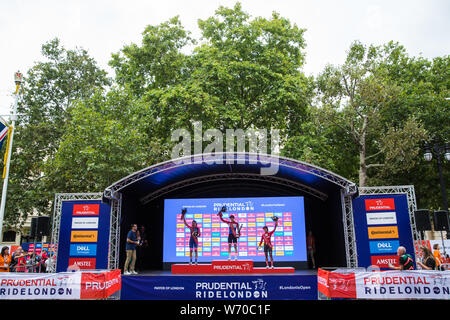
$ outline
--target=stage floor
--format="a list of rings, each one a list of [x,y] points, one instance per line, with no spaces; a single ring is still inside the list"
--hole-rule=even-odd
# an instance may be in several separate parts
[[[185,274],[172,274],[172,272],[168,270],[167,271],[161,270],[145,270],[139,272],[135,275],[122,275],[122,277],[129,277],[160,276],[172,276],[176,277],[181,276],[190,276],[194,277],[199,276],[212,276],[212,274],[207,273]],[[317,270],[313,270],[307,269],[309,270],[296,270],[292,273],[286,274],[282,275],[289,276],[317,276]],[[281,274],[259,273],[253,273],[245,275],[249,276],[278,276]],[[242,276],[242,273],[224,273],[222,274],[214,274],[214,276]]]

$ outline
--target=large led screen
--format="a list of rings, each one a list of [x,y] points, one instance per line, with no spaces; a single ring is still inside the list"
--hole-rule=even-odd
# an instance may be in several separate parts
[[[276,230],[271,239],[273,246],[273,256],[275,261],[307,261],[304,204],[304,197],[261,197],[259,198],[213,198],[191,199],[166,199],[164,203],[164,228],[163,263],[185,263],[189,261],[189,248],[190,230],[185,225],[182,219],[181,211],[184,207],[187,211],[185,217],[187,224],[192,225],[193,219],[197,222],[201,235],[198,239],[198,262],[210,262],[214,260],[224,260],[228,258],[228,242],[229,228],[227,224],[221,221],[217,214],[224,205],[228,209],[223,215],[224,220],[229,220],[229,215],[234,215],[237,222],[242,225],[240,238],[238,242],[239,260],[250,259],[254,261],[265,261],[264,251],[257,250],[261,237],[264,232],[263,227],[267,226],[270,232],[274,229],[275,222],[271,219],[275,216],[279,218]],[[232,246],[232,254],[234,258],[234,247]]]

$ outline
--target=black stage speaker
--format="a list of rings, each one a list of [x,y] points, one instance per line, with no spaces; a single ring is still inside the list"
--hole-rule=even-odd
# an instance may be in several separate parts
[[[418,210],[414,211],[415,222],[417,230],[418,231],[423,231],[432,230],[431,225],[430,217],[430,213],[429,210],[425,210],[421,209],[423,210]]]
[[[449,231],[448,216],[448,212],[443,210],[439,211],[435,211],[434,214],[434,227],[435,231]]]
[[[30,236],[32,238],[34,238],[38,236],[48,236],[50,231],[50,217],[46,216],[41,216],[37,217],[33,217],[31,221],[31,225]]]

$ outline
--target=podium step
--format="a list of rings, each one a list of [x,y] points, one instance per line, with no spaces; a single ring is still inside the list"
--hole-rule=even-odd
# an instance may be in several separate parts
[[[295,269],[292,267],[276,267],[272,269],[270,268],[268,269],[264,267],[253,267],[253,260],[230,261],[226,260],[223,261],[219,260],[215,260],[208,264],[191,264],[193,265],[185,264],[172,264],[171,269],[172,274],[200,274],[204,273],[209,274],[228,274],[232,273],[236,274],[279,273],[294,273]]]

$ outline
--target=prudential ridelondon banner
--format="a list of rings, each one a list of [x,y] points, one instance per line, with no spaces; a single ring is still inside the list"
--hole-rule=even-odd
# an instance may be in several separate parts
[[[121,289],[121,277],[120,270],[106,271],[95,272],[74,272],[50,274],[36,273],[0,273],[0,300],[5,300],[9,299],[16,300],[67,300],[90,299],[105,299]]]
[[[429,299],[450,300],[450,272],[414,270],[415,271],[394,271],[372,272],[354,272],[346,274],[342,274],[319,269],[318,276],[318,290],[327,296],[333,298],[368,299]]]
[[[358,299],[450,299],[450,272],[423,271],[405,272],[390,271],[386,272],[377,272],[361,274],[357,274],[355,278]]]

